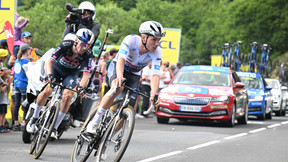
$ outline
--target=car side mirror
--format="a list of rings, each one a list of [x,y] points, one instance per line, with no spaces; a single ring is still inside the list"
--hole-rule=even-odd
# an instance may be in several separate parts
[[[164,80],[164,84],[169,84],[171,80]]]
[[[281,91],[287,91],[287,87],[285,86],[281,86]]]
[[[245,84],[244,86],[244,83],[240,82],[236,82],[235,87],[236,88],[244,88]]]
[[[265,90],[271,91],[270,90],[273,88],[270,86],[265,86]]]

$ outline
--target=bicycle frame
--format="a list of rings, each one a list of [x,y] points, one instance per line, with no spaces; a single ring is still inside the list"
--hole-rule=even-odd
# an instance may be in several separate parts
[[[240,71],[241,62],[239,54],[240,52],[239,48],[240,44],[242,44],[241,40],[240,42],[239,40],[238,42],[233,45],[235,45],[235,49],[234,54],[235,52],[235,59],[234,57],[236,64],[236,69],[234,70],[239,71]]]
[[[252,55],[249,60],[249,72],[252,72],[252,68],[251,69],[252,65],[254,69],[253,70],[255,70],[256,66],[256,51],[258,43],[256,42],[252,42],[254,43],[250,44],[252,47],[251,51],[251,55]]]
[[[258,71],[260,71],[258,72],[262,75],[263,72],[264,74],[264,70],[266,66],[266,59],[267,55],[266,51],[268,47],[268,45],[267,44],[263,44],[262,49],[261,47],[262,51],[261,58]],[[269,60],[269,57],[268,58]]]
[[[232,46],[228,53],[227,54],[227,50],[229,47],[229,43],[224,43],[224,47],[223,45],[222,50],[223,63],[221,65],[224,67],[230,67],[229,59],[231,58],[232,48]]]

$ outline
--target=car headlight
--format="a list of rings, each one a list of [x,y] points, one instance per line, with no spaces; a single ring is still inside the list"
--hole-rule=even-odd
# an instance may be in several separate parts
[[[174,98],[172,96],[166,93],[160,93],[159,96],[160,99],[168,99],[172,100]]]
[[[210,100],[213,102],[224,102],[229,103],[229,97],[227,96],[222,96],[218,97],[214,97]]]
[[[262,101],[263,100],[263,96],[253,96],[248,99],[251,101]]]

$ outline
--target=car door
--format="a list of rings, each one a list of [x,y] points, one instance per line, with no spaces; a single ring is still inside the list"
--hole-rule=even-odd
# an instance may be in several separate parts
[[[245,104],[245,100],[247,97],[245,88],[236,88],[236,82],[241,82],[241,81],[237,74],[235,73],[237,72],[232,72],[233,85],[234,93],[235,91],[236,101],[236,112],[239,113],[241,112],[242,108],[244,108]]]

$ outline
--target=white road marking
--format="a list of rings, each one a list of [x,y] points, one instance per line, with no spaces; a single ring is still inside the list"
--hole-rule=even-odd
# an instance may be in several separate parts
[[[244,136],[248,135],[248,133],[242,133],[238,134],[226,137],[223,139],[232,139]]]
[[[193,150],[204,147],[215,144],[220,142],[220,140],[213,140],[215,141],[211,141],[206,143],[200,144],[192,147],[186,148],[189,150]]]
[[[257,121],[248,121],[248,124],[265,124],[265,122]]]
[[[275,124],[267,126],[268,128],[272,128],[282,125],[278,123],[276,124]]]
[[[257,129],[249,131],[249,133],[255,133],[266,130],[268,128],[260,128],[258,129]]]
[[[179,154],[185,151],[175,151],[173,152],[168,153],[153,157],[138,161],[136,162],[149,162],[161,159],[167,157]],[[189,150],[194,150],[208,146],[219,143],[222,141],[220,140],[216,140],[212,141],[201,144],[187,148]],[[249,131],[249,133],[253,134],[254,133],[260,132],[266,130],[268,128],[273,128],[279,126],[281,126],[281,124],[288,124],[288,121],[284,121],[284,122],[279,123],[267,126],[267,128],[265,128],[265,127]],[[242,133],[238,134],[230,136],[223,138],[223,139],[227,140],[236,138],[241,137],[248,135],[248,133]],[[258,122],[252,121],[251,123],[251,121],[247,123],[262,124],[264,124],[264,122]]]
[[[146,159],[139,161],[137,162],[149,162],[164,158],[170,156],[171,156],[182,153],[184,151],[176,151],[172,152],[161,155]]]
[[[281,124],[288,124],[288,121],[283,121],[285,122],[281,122]]]

